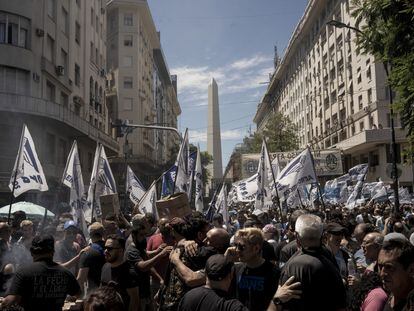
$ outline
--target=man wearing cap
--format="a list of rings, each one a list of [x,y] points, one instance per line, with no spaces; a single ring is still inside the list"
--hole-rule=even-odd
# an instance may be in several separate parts
[[[206,285],[201,287],[194,288],[185,294],[179,305],[178,310],[187,311],[206,311],[215,310],[219,311],[223,310],[230,311],[236,310],[245,311],[249,311],[241,302],[236,299],[226,299],[227,293],[231,284],[233,276],[233,263],[227,260],[225,256],[220,254],[218,254],[210,257],[207,261],[205,269],[206,277]]]
[[[342,278],[346,280],[348,276],[347,261],[348,263],[349,256],[347,252],[341,248],[341,242],[343,238],[344,234],[345,228],[338,223],[334,222],[331,222],[326,225],[326,245],[327,247],[335,258],[337,264]]]
[[[61,310],[67,295],[76,296],[80,296],[80,288],[74,276],[69,271],[53,261],[54,247],[54,238],[49,235],[43,235],[34,237],[30,250],[33,258],[33,263],[18,270],[13,279],[7,295],[2,304],[2,307],[15,303],[22,305],[26,311],[35,310]]]
[[[78,232],[78,228],[76,227],[76,223],[72,220],[67,220],[64,224],[64,235],[62,240],[56,242],[56,249],[54,257],[55,261],[71,271],[75,275],[77,275],[77,266],[79,259],[79,254],[81,249],[79,245],[75,240]]]
[[[84,293],[84,285],[87,281],[87,292],[89,293],[100,285],[101,273],[102,268],[105,263],[105,257],[104,252],[105,242],[103,239],[104,232],[104,228],[102,224],[98,222],[94,222],[89,226],[89,230],[90,238],[92,243],[87,251],[80,256],[80,260],[79,265],[80,268],[77,277],[77,279]]]

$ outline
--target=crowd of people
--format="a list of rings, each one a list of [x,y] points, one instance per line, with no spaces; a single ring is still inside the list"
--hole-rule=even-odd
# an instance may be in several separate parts
[[[22,211],[14,213],[11,224],[0,222],[0,293],[2,310],[60,310],[68,306],[84,310],[169,310],[199,311],[210,310],[362,310],[366,311],[383,310],[414,310],[414,205],[404,205],[399,213],[394,212],[392,204],[375,204],[351,209],[336,205],[292,209],[281,215],[275,209],[258,215],[242,205],[231,211],[229,223],[224,223],[222,214],[215,214],[209,221],[202,213],[193,212],[187,217],[156,220],[155,215],[134,213],[130,216],[108,215],[102,221],[89,224],[86,236],[77,226],[70,213],[59,213],[53,222],[37,224],[28,219]],[[67,304],[77,300],[76,304]]]

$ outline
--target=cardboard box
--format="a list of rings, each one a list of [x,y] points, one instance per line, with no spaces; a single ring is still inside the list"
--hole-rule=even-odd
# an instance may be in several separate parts
[[[188,215],[192,212],[189,204],[187,194],[185,193],[177,193],[167,197],[156,202],[157,211],[158,211],[159,218],[166,218],[171,219],[175,217],[179,217],[182,218]]]
[[[119,215],[120,211],[120,206],[119,202],[118,195],[117,193],[113,194],[100,196],[100,200],[102,215],[102,219],[105,219],[107,215],[112,214]]]

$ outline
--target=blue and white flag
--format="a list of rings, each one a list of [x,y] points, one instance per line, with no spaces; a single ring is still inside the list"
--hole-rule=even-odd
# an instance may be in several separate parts
[[[334,204],[339,204],[344,203],[347,201],[348,195],[348,182],[351,180],[349,174],[346,174],[332,180],[327,181],[324,188],[324,194],[323,196],[325,200],[329,203]]]
[[[79,157],[78,149],[76,139],[73,143],[70,153],[68,157],[65,169],[63,175],[62,179],[62,183],[66,186],[70,188],[70,199],[69,203],[72,208],[72,214],[78,226],[83,232],[86,238],[89,234],[85,218],[85,209],[90,209],[86,203],[86,198],[84,185]]]
[[[348,175],[349,175],[352,181],[357,181],[365,179],[365,177],[368,171],[368,164],[360,164],[353,167],[348,171]]]
[[[239,202],[251,202],[255,201],[256,195],[258,189],[257,176],[257,172],[256,174],[246,179],[240,181],[240,182],[233,184],[236,188],[237,200]]]
[[[191,198],[192,192],[192,187],[194,178],[196,161],[197,154],[197,150],[189,155],[188,162],[188,176],[187,195],[190,201]]]
[[[113,194],[117,192],[116,185],[106,154],[104,148],[101,144],[98,144],[96,150],[94,160],[93,171],[92,171],[88,194],[88,205],[91,207],[85,215],[88,219],[92,217],[92,208],[95,213],[98,220],[102,217],[102,213],[100,203],[100,196],[106,195]]]
[[[382,181],[378,181],[371,190],[371,202],[383,202],[388,201],[388,192],[386,188],[386,187]]]
[[[226,184],[223,183],[219,195],[218,195],[215,203],[215,207],[218,213],[219,213],[223,216],[224,224],[228,225],[229,221],[229,216],[227,200],[227,193]]]
[[[188,129],[186,129],[183,140],[181,144],[180,148],[175,165],[177,166],[177,170],[174,191],[173,189],[173,193],[180,192],[187,193],[188,189],[189,169],[188,165],[189,161],[189,148],[188,133]]]
[[[150,213],[154,215],[157,220],[159,219],[158,213],[156,207],[157,195],[156,186],[156,182],[154,181],[147,192],[145,193],[140,202],[138,205],[138,209],[141,214]]]
[[[162,177],[162,181],[161,198],[166,197],[173,194],[173,190],[174,184],[177,168],[174,164],[169,170],[163,173]]]
[[[307,148],[290,162],[286,166],[281,172],[277,178],[276,183],[278,192],[280,197],[287,199],[292,192],[297,192],[298,186],[303,185],[314,183],[317,183],[316,173],[313,165],[312,156],[309,149]]]
[[[257,189],[255,201],[255,209],[256,213],[263,212],[267,212],[273,205],[271,193],[271,184],[273,184],[273,179],[272,164],[271,164],[265,140],[263,140],[262,145],[259,163],[257,173]]]
[[[10,181],[9,187],[15,197],[17,197],[23,193],[30,190],[48,191],[48,187],[41,163],[38,158],[34,143],[30,133],[26,125],[24,123],[23,127],[18,153],[14,166]],[[14,179],[15,181],[13,186]]]
[[[195,207],[196,211],[203,212],[204,207],[203,200],[203,189],[202,170],[201,159],[199,146],[198,145],[197,152],[196,162],[195,169]]]
[[[357,183],[354,188],[346,203],[346,206],[351,209],[355,207],[357,203],[357,201],[361,195],[362,190],[365,178],[368,171],[368,164],[360,164],[350,169],[348,173],[349,175],[352,180],[357,180]]]
[[[126,188],[129,193],[129,197],[131,201],[135,204],[138,204],[145,193],[146,191],[144,187],[141,182],[136,175],[135,175],[130,166],[128,166],[127,169]]]

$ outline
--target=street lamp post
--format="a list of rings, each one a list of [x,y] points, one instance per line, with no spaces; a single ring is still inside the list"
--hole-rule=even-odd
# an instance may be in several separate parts
[[[390,101],[390,112],[391,134],[391,148],[392,172],[391,177],[393,180],[393,187],[395,204],[395,208],[394,213],[398,215],[400,212],[400,207],[398,187],[398,180],[397,155],[397,147],[396,143],[394,122],[393,103],[393,95],[391,86],[388,81],[388,90]],[[347,28],[352,30],[364,36],[364,33],[359,29],[346,24],[335,20],[331,20],[326,24],[338,28]],[[388,80],[389,74],[389,63],[383,62],[384,69]]]
[[[125,187],[124,208],[125,211],[127,207],[127,192],[128,192],[126,180],[128,172],[127,173],[128,167],[128,157],[129,149],[128,134],[132,133],[133,129],[140,128],[158,130],[172,131],[172,132],[176,133],[181,142],[182,140],[181,135],[176,128],[172,127],[153,125],[130,124],[130,123],[117,119],[112,126],[112,127],[117,129],[117,136],[122,137],[125,133],[124,148],[124,162],[125,170],[124,168],[125,174]]]

